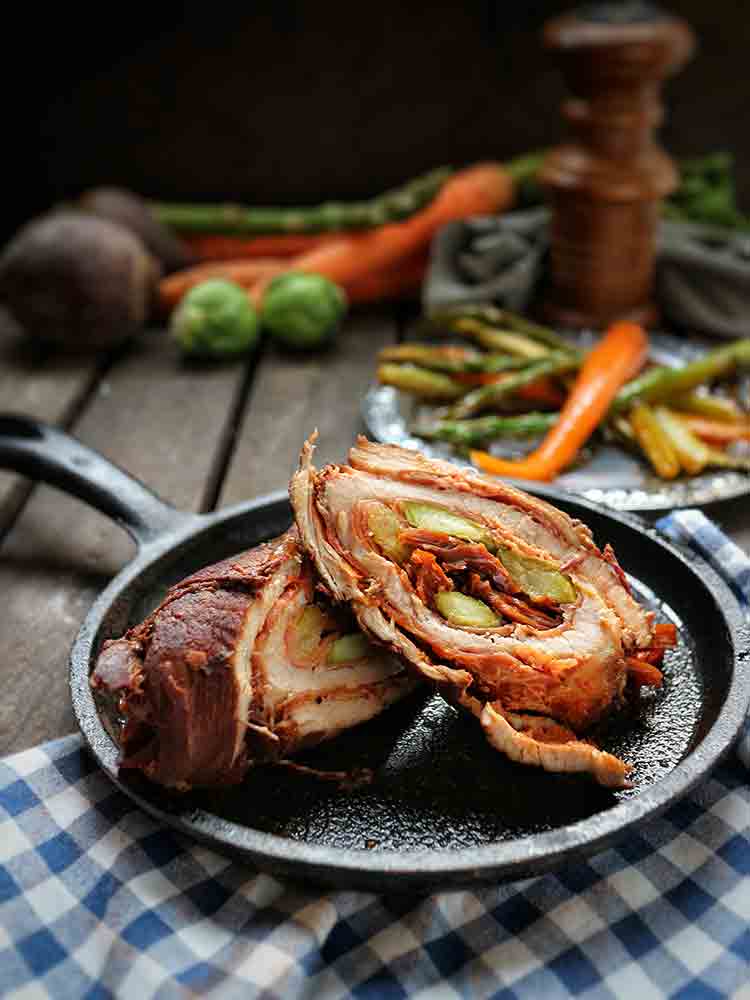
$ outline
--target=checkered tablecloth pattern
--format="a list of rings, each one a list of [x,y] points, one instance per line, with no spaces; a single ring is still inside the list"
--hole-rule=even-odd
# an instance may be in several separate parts
[[[76,735],[13,756],[0,763],[0,996],[69,998],[214,996],[223,998],[454,997],[545,998],[750,998],[750,779],[739,756],[733,756],[698,790],[620,845],[556,873],[505,886],[420,897],[320,891],[285,883],[227,859],[164,828],[136,807],[98,770]],[[730,567],[737,590],[750,590],[750,563],[702,515],[684,511],[661,524],[665,531],[692,542],[725,571]]]

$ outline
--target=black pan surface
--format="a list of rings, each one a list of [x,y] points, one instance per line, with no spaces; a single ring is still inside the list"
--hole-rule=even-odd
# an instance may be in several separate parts
[[[141,542],[140,555],[116,577],[91,608],[71,653],[71,690],[78,723],[100,765],[123,791],[163,822],[222,851],[238,854],[265,871],[332,885],[381,891],[418,891],[528,877],[601,850],[647,818],[661,812],[703,779],[733,743],[750,701],[750,636],[733,593],[711,568],[690,553],[683,553],[633,516],[612,513],[585,501],[539,489],[562,509],[591,525],[598,543],[611,542],[640,599],[654,609],[660,619],[677,623],[681,644],[666,656],[664,689],[647,693],[593,735],[599,744],[635,765],[633,789],[612,793],[583,778],[549,774],[509,762],[488,747],[476,724],[427,691],[419,692],[371,722],[308,754],[303,761],[324,769],[375,768],[375,782],[350,790],[274,767],[258,768],[234,791],[171,797],[137,775],[118,776],[117,751],[98,714],[87,681],[102,640],[119,635],[155,607],[166,588],[196,569],[280,533],[292,520],[285,494],[277,494],[202,518],[172,511],[140,485],[67,437],[65,446],[87,452],[88,499],[123,523]],[[114,511],[107,496],[91,496],[91,482],[106,470],[117,478],[117,500],[128,512]],[[60,440],[53,469],[37,469],[35,474],[82,495],[81,482],[60,481]],[[11,464],[3,449],[0,419],[0,464]]]

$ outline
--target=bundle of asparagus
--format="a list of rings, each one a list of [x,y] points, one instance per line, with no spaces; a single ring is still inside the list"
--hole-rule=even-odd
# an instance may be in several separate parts
[[[443,311],[423,320],[423,329],[435,334],[454,334],[472,341],[472,347],[418,342],[392,346],[381,352],[377,379],[436,406],[428,418],[422,418],[413,430],[420,438],[445,441],[463,450],[481,447],[501,438],[538,438],[556,427],[583,364],[592,357],[549,329],[507,311],[484,305]],[[598,430],[628,447],[639,449],[660,477],[670,479],[683,472],[693,476],[707,467],[750,469],[749,458],[726,449],[736,441],[750,440],[750,414],[740,391],[708,392],[710,383],[729,380],[740,369],[750,364],[750,339],[743,339],[717,349],[678,369],[647,362],[641,373],[625,381],[608,404]],[[603,369],[617,362],[616,348],[599,363]],[[488,471],[505,471],[475,455],[480,465]]]

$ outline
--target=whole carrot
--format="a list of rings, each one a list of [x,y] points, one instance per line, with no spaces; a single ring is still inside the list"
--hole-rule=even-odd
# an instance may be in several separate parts
[[[190,249],[197,259],[204,261],[221,261],[264,258],[290,258],[335,241],[345,235],[340,231],[324,233],[292,233],[270,234],[253,237],[207,234],[185,234],[182,238],[183,243]]]
[[[427,266],[427,255],[422,252],[403,260],[396,268],[375,272],[344,287],[350,304],[363,304],[412,295],[418,296]]]
[[[251,286],[256,282],[264,279],[268,280],[285,269],[285,261],[272,258],[265,258],[256,260],[246,260],[199,264],[176,272],[161,280],[158,287],[159,305],[163,311],[169,312],[190,289],[210,278],[221,278],[232,281],[245,287]]]
[[[385,225],[366,233],[346,236],[296,257],[290,264],[291,268],[320,274],[345,287],[374,272],[387,269],[405,257],[427,246],[437,229],[448,222],[474,215],[495,213],[509,207],[513,198],[513,180],[500,163],[482,163],[461,170],[447,180],[437,196],[428,206],[402,222]]]
[[[539,448],[524,458],[516,461],[499,459],[483,451],[472,450],[471,459],[483,470],[497,475],[536,480],[550,480],[572,462],[581,447],[590,436],[608,410],[613,399],[623,384],[635,375],[645,361],[648,353],[648,337],[642,327],[629,321],[613,324],[598,344],[587,356],[563,407],[558,421],[547,435]]]

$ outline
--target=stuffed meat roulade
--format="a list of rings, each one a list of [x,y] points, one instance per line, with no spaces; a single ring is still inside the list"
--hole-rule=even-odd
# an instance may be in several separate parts
[[[301,540],[335,601],[348,602],[363,630],[409,663],[416,673],[436,683],[441,692],[477,715],[491,744],[515,760],[555,771],[587,771],[607,787],[625,786],[629,765],[578,737],[620,702],[631,666],[638,684],[660,682],[652,616],[637,603],[610,547],[599,551],[588,528],[549,504],[501,482],[481,477],[399,447],[373,444],[360,437],[346,465],[330,465],[317,472],[312,463],[313,441],[306,442],[290,491]]]
[[[367,641],[346,609],[335,609],[318,593],[311,563],[302,555],[295,528],[278,539],[202,570],[173,587],[157,610],[122,638],[104,643],[92,676],[91,685],[122,724],[117,735],[123,754],[120,767],[141,769],[150,779],[175,789],[237,783],[254,762],[278,761],[369,719],[413,688],[415,683],[401,663]]]

